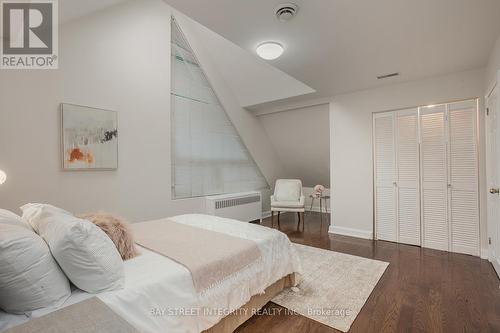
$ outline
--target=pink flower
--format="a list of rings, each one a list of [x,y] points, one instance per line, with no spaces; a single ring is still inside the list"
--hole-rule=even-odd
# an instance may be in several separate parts
[[[322,185],[316,185],[314,188],[314,194],[317,198],[321,197],[322,193],[325,189],[326,188]]]

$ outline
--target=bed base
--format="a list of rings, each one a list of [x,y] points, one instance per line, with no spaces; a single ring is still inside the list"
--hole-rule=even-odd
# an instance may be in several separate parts
[[[239,326],[252,317],[253,313],[260,309],[286,288],[294,286],[296,283],[296,279],[295,272],[284,277],[265,289],[265,293],[261,295],[255,295],[245,304],[240,308],[246,311],[236,311],[224,318],[208,330],[203,331],[203,333],[233,333]]]

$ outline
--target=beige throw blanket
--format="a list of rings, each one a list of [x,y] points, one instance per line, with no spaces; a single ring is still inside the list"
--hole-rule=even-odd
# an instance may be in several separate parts
[[[63,308],[38,318],[33,319],[21,325],[2,331],[2,333],[139,333],[139,331],[118,315],[105,304],[94,296],[93,298]]]
[[[131,225],[136,243],[152,251],[167,257],[185,266],[191,273],[195,289],[199,293],[204,292],[248,266],[261,259],[261,254],[257,244],[253,241],[236,237],[213,231],[182,224],[166,219],[137,223]]]

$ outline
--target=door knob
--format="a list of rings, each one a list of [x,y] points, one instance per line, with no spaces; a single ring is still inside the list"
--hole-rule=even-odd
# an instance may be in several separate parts
[[[489,192],[492,194],[498,194],[500,193],[500,189],[498,188],[490,188]]]

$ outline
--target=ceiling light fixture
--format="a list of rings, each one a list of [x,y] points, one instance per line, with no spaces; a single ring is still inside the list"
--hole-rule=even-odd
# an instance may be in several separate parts
[[[265,42],[256,47],[256,51],[258,55],[262,58],[266,60],[272,60],[276,59],[281,56],[284,50],[283,46],[279,43],[275,42]]]

